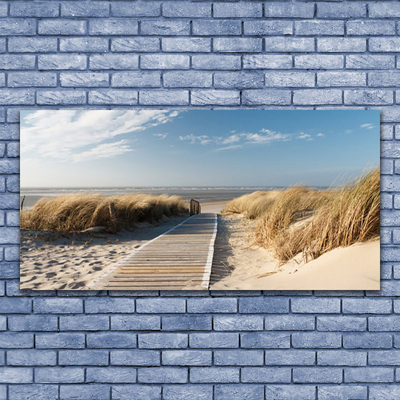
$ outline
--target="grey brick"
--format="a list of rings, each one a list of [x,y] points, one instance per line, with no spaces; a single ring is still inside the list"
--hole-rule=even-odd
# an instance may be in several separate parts
[[[243,68],[246,69],[292,69],[292,57],[289,55],[243,55]]]
[[[89,98],[88,100],[89,104],[99,104],[104,105],[111,104],[136,105],[138,102],[138,94],[136,91],[126,90],[120,90],[104,89],[102,90],[98,90],[94,91],[94,90],[89,93]]]
[[[239,386],[233,385],[215,385],[215,400],[219,400],[228,399],[232,400],[253,399],[259,399],[263,398],[264,394],[264,386],[260,385],[249,385],[243,384]]]
[[[15,17],[55,17],[59,16],[59,7],[57,3],[45,2],[25,3],[27,2],[14,2],[10,4],[10,16]]]
[[[166,331],[204,331],[211,330],[212,326],[212,317],[207,315],[208,316],[196,315],[187,315],[183,316],[162,316],[162,329]]]
[[[57,355],[56,351],[52,350],[29,350],[25,349],[23,350],[11,350],[7,352],[7,364],[11,366],[56,366]]]
[[[69,2],[61,4],[61,15],[64,17],[104,17],[109,15],[109,6],[107,3],[95,1],[96,2]]]
[[[317,3],[317,18],[336,18],[340,19],[345,18],[358,18],[366,16],[366,5],[359,3],[346,3],[342,4],[328,3]]]
[[[108,365],[108,352],[104,350],[88,350],[63,350],[59,351],[59,365],[66,365],[64,366],[73,365],[86,365],[103,366]]]
[[[139,348],[151,349],[186,348],[188,344],[188,335],[179,333],[151,333],[147,334],[139,334],[138,339],[139,344]]]
[[[395,21],[370,20],[354,20],[352,21],[346,21],[346,29],[347,35],[355,35],[359,36],[366,35],[395,35]],[[382,8],[383,3],[378,3],[382,6],[379,7]],[[370,6],[374,6],[373,2]],[[369,8],[370,12],[371,15],[371,8]]]
[[[187,368],[163,367],[153,368],[155,367],[145,368],[146,369],[140,368],[138,370],[138,382],[143,383],[186,383],[188,380],[188,372]]]
[[[180,53],[184,47],[186,52],[196,52],[200,53],[205,52],[211,52],[211,39],[207,38],[162,38],[162,42],[161,47],[163,52],[175,52]]]
[[[285,365],[289,366],[294,365],[314,365],[316,361],[316,352],[309,350],[266,350],[265,355],[265,365],[274,365],[278,366]]]
[[[264,17],[275,18],[313,18],[314,14],[314,4],[310,3],[300,3],[296,4],[280,2],[267,2],[264,6]]]
[[[37,24],[35,19],[28,19],[24,18],[18,19],[17,17],[12,19],[6,19],[0,20],[0,36],[4,36],[27,35],[34,35],[36,31],[36,26]]]
[[[231,52],[235,53],[242,52],[262,52],[262,39],[258,38],[215,38],[213,41],[213,50],[216,52]]]
[[[343,335],[343,347],[346,348],[364,349],[375,348],[392,348],[392,338],[390,334],[384,333],[371,333],[367,332],[369,333],[347,334]]]
[[[254,35],[258,36],[269,35],[289,35],[293,34],[293,25],[291,21],[279,21],[266,20],[262,21],[244,21],[244,35]]]
[[[240,56],[234,55],[216,55],[192,55],[192,66],[194,69],[207,70],[239,70],[241,65]],[[188,69],[189,63],[189,59],[185,60],[184,66]],[[181,57],[186,57],[185,55]]]
[[[180,35],[188,35],[190,32],[190,25],[189,21],[178,21],[180,20],[175,21],[163,20],[155,21],[145,20],[141,22],[141,35],[157,35],[161,36]]]
[[[190,382],[193,383],[239,383],[239,368],[225,367],[208,367],[204,368],[198,367],[194,367],[190,369]]]
[[[290,334],[286,333],[266,332],[255,332],[253,333],[247,333],[241,334],[241,347],[246,348],[290,348]]]
[[[103,368],[98,367],[87,368],[86,373],[86,382],[91,383],[132,383],[136,382],[136,370],[132,368],[116,367]]]
[[[257,331],[263,329],[263,318],[261,315],[257,316],[214,316],[214,330],[219,331],[233,331],[237,330],[242,331]]]
[[[163,73],[163,79],[164,87],[180,88],[203,87],[212,87],[212,75],[210,72],[192,71],[181,71],[177,72],[173,71]]]
[[[295,71],[285,72],[278,71],[278,72],[273,71],[265,72],[265,86],[268,87],[315,87],[315,74],[308,72],[299,72]],[[343,72],[339,73],[343,75]]]
[[[83,52],[87,53],[98,52],[108,52],[108,39],[95,37],[88,38],[86,37],[80,37],[78,38],[60,38],[60,51],[65,52]]]
[[[292,346],[295,348],[341,348],[341,334],[337,333],[313,332],[309,332],[305,333],[292,333]]]
[[[111,50],[114,52],[156,52],[160,50],[160,41],[158,38],[146,37],[129,37],[125,38],[111,38]]]
[[[56,398],[58,395],[58,389],[57,385],[48,385],[32,384],[27,385],[13,385],[9,387],[9,400],[29,399],[42,400],[46,400],[50,398]]]
[[[109,84],[109,77],[107,73],[90,73],[81,72],[77,73],[60,73],[60,82],[61,86],[66,87],[107,87]],[[43,75],[43,73],[40,74]]]
[[[199,400],[207,400],[213,397],[213,390],[212,386],[208,385],[189,385],[187,384],[183,386],[181,385],[165,385],[163,388],[163,398],[166,400],[186,400],[191,398]]]
[[[55,73],[45,72],[39,72],[33,71],[31,72],[10,72],[8,75],[8,86],[11,87],[56,87],[57,83],[57,77]]]
[[[290,383],[291,379],[291,368],[280,368],[252,367],[246,367],[242,369],[241,374],[241,378],[242,382],[247,383]]]
[[[299,367],[293,369],[293,381],[296,383],[342,383],[342,370],[339,368],[328,368],[330,367],[322,368],[313,368],[307,367],[305,368]]]
[[[293,103],[299,105],[331,104],[329,105],[342,104],[342,93],[340,90],[330,89],[308,89],[304,90],[295,90],[293,97]]]
[[[165,365],[198,366],[206,366],[212,364],[212,351],[194,350],[167,350],[162,352],[162,364]]]
[[[320,331],[365,331],[367,327],[367,322],[366,317],[348,316],[317,316],[317,329]]]
[[[369,17],[374,18],[390,18],[399,17],[400,15],[400,4],[399,4],[395,2],[389,2],[385,3],[379,2],[381,3],[371,3],[369,6]]]
[[[387,105],[393,103],[393,92],[389,90],[377,90],[366,89],[362,90],[344,90],[344,100],[345,104],[354,105],[358,104],[373,105]]]
[[[158,351],[146,350],[112,350],[110,353],[110,359],[111,365],[141,366],[156,366],[160,365],[160,354]]]
[[[344,35],[344,21],[334,21],[312,20],[307,20],[303,21],[295,21],[295,34],[305,36],[326,35],[330,36],[335,35],[339,36]]]
[[[140,65],[142,69],[189,69],[189,56],[185,55],[171,55],[161,54],[159,55],[142,55],[140,58]]]
[[[189,346],[192,348],[210,348],[208,347],[217,348],[237,348],[239,345],[239,333],[223,333],[211,332],[209,333],[193,333],[189,335]]]
[[[262,17],[262,4],[254,3],[215,3],[213,11],[213,16],[217,18],[223,18],[230,17],[234,18],[249,17]]]
[[[135,399],[139,400],[145,398],[151,400],[161,400],[161,386],[150,385],[140,385],[136,384],[134,385],[120,385],[112,387],[112,398],[120,400],[131,400]]]
[[[343,68],[344,62],[344,56],[340,55],[323,55],[320,54],[316,55],[296,55],[294,62],[296,68],[305,69],[338,69]]]
[[[260,105],[264,104],[271,105],[286,105],[290,104],[291,100],[291,92],[288,90],[280,90],[276,89],[266,90],[267,89],[260,90],[254,89],[256,90],[244,90],[242,93],[242,101],[244,105]]]
[[[63,368],[55,367],[50,368],[37,368],[35,371],[35,382],[42,383],[84,383],[84,368],[76,367]]]
[[[16,53],[26,53],[24,52],[33,53],[39,53],[56,52],[57,48],[57,38],[39,37],[10,37],[8,40],[8,46],[9,52]]]
[[[89,21],[89,31],[90,35],[134,35],[138,34],[138,22],[134,20],[130,19],[123,20],[119,19],[113,19],[109,18],[107,19],[95,19]]]
[[[99,70],[115,70],[134,69],[138,69],[138,56],[133,54],[125,55],[121,54],[97,54],[90,56],[89,61],[90,69]]]
[[[111,330],[132,330],[136,331],[149,330],[159,330],[161,325],[159,316],[132,315],[119,315],[115,316],[111,316]]]
[[[368,390],[366,386],[348,385],[330,385],[328,386],[318,385],[318,395],[321,400],[347,399],[358,399],[367,400],[367,390]]]
[[[204,36],[216,36],[227,35],[231,36],[240,35],[242,31],[242,26],[241,21],[231,20],[195,20],[192,22],[193,30],[193,35]]]
[[[86,26],[85,21],[72,20],[66,19],[62,20],[60,19],[54,20],[40,20],[38,23],[38,33],[41,35],[82,35],[86,33]]]
[[[277,398],[284,400],[314,400],[316,395],[316,387],[309,385],[302,384],[300,385],[266,385],[266,398]],[[335,385],[334,387],[336,388],[339,386]]]
[[[362,382],[366,382],[370,383],[377,382],[383,383],[390,382],[394,382],[394,372],[392,368],[368,367],[362,368],[346,368],[344,371],[344,378],[345,382],[355,382],[357,383]]]
[[[87,340],[86,338],[88,348],[135,348],[137,340],[137,335],[133,333],[127,332],[100,332],[98,333],[91,333],[87,334]]]
[[[346,55],[346,68],[355,69],[390,69],[394,68],[395,62],[394,57],[390,55],[372,55]]]
[[[163,4],[162,9],[163,14],[165,17],[180,18],[198,18],[211,17],[211,3],[191,3],[180,1],[176,1],[174,2],[167,2]]]
[[[366,51],[366,39],[360,38],[317,38],[317,52],[329,52],[340,53],[347,52],[345,53],[352,52],[357,52],[361,53]]]
[[[317,364],[327,366],[367,366],[367,353],[358,351],[334,350],[325,350],[323,351],[318,351],[317,356]]]

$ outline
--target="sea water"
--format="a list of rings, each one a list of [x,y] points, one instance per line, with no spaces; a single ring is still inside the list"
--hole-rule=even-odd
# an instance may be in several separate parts
[[[234,198],[256,191],[267,191],[280,188],[276,187],[266,186],[259,186],[249,187],[245,186],[225,187],[181,187],[175,186],[155,187],[112,187],[102,188],[98,187],[54,188],[21,188],[21,201],[25,196],[23,207],[25,209],[31,208],[40,198],[63,195],[72,193],[77,194],[100,194],[108,196],[115,195],[124,194],[143,193],[157,195],[163,194],[180,196],[187,201],[194,199],[200,202],[205,202],[228,201]]]

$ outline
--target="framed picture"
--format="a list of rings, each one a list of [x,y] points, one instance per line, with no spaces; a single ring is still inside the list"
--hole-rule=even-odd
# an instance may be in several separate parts
[[[158,110],[154,109],[112,110],[35,110],[21,111],[21,289],[44,290],[56,289],[75,290],[378,290],[380,286],[380,126],[379,111],[231,110]]]

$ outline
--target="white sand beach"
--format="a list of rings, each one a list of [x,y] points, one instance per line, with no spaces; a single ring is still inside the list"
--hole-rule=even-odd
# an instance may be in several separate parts
[[[271,251],[260,247],[253,244],[251,233],[254,229],[255,222],[235,216],[220,216],[214,263],[214,273],[211,278],[210,290],[380,290],[380,240],[355,244],[345,248],[338,248],[328,252],[316,259],[304,264],[301,255],[279,267],[276,259]]]
[[[153,239],[185,220],[187,216],[182,217],[164,218],[163,222],[156,225],[145,223],[139,224],[135,230],[119,232],[117,235],[104,233],[82,234],[63,234],[40,232],[31,232],[21,231],[21,269],[20,288],[38,290],[66,289],[83,290],[91,289],[88,285],[97,280],[109,269],[113,267],[136,249],[148,241]],[[227,202],[221,201],[206,203],[202,205],[202,212],[220,212]]]
[[[306,264],[300,255],[280,267],[271,251],[255,245],[252,236],[255,222],[239,216],[218,215],[219,221],[210,286],[210,290],[380,290],[380,245],[378,240],[335,249]],[[102,233],[72,235],[66,234],[23,232],[21,236],[21,289],[47,290],[54,289],[90,289],[90,284],[96,281],[141,245],[165,232],[181,222],[188,217],[173,217],[157,225],[142,224],[132,231],[124,231],[115,235]],[[219,213],[227,202],[220,201],[202,204],[202,211]]]
[[[57,234],[21,232],[21,268],[20,289],[44,290],[59,289],[89,289],[88,284],[97,279],[106,271],[143,244],[156,237],[183,221],[186,217],[175,217],[156,225],[142,224],[132,231],[124,231],[117,234],[110,234],[102,233],[73,235],[69,234],[62,235],[58,234],[58,238],[54,239]]]

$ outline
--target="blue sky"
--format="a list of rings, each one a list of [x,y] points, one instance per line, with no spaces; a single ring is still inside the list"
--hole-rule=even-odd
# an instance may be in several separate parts
[[[37,110],[21,111],[21,187],[91,187],[140,186],[286,186],[296,184],[328,186],[353,178],[368,167],[379,166],[380,146],[379,110],[326,111],[228,110],[149,110]]]

